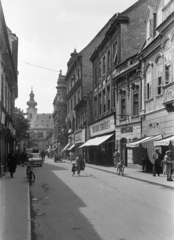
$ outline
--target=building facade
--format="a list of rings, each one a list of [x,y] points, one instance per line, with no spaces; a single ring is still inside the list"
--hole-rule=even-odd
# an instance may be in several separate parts
[[[81,132],[81,139],[85,139],[83,137],[84,134],[86,137],[86,133],[82,130],[84,125],[87,120],[87,115],[86,110],[81,103],[82,109],[78,109],[78,113],[76,116],[76,111],[74,110],[75,106],[81,102],[86,95],[92,88],[92,64],[89,60],[92,53],[98,44],[103,40],[104,36],[110,25],[115,18],[115,14],[101,30],[83,50],[78,53],[74,50],[68,62],[68,69],[65,78],[67,89],[67,117],[68,137],[68,141],[74,149],[68,149],[74,151],[75,155],[79,153],[79,144],[75,144],[75,136],[80,134],[79,131]]]
[[[13,118],[15,106],[15,100],[18,96],[18,77],[17,79],[18,71],[18,39],[16,35],[12,33],[10,29],[6,25],[2,7],[1,2],[0,3],[0,30],[1,28],[0,35],[0,175],[6,171],[7,162],[6,164],[7,155],[11,150],[15,150],[15,130],[13,124]]]
[[[53,148],[56,154],[61,154],[62,149],[64,148],[67,143],[67,128],[65,122],[67,114],[66,94],[67,93],[65,79],[64,81],[65,77],[66,76],[62,75],[62,71],[60,71],[60,72],[57,83],[57,92],[53,102],[54,109],[53,113],[54,125],[54,139],[53,144],[54,144]]]
[[[154,9],[149,8],[146,18],[146,41],[144,46],[139,56],[141,62],[142,82],[142,109],[141,113],[142,121],[142,136],[154,136],[161,135],[164,137],[174,134],[174,120],[173,122],[174,114],[174,43],[174,1],[164,0],[158,0]],[[163,154],[164,156],[165,149],[163,148]],[[152,157],[149,161],[153,162]]]
[[[100,161],[101,164],[113,164],[113,153],[116,148],[120,150],[122,159],[123,159],[127,165],[127,154],[126,143],[127,139],[132,139],[139,136],[140,132],[140,124],[138,100],[141,99],[139,95],[137,96],[139,85],[139,83],[134,83],[134,100],[137,106],[133,109],[131,106],[132,97],[128,98],[132,93],[131,83],[138,81],[136,70],[139,61],[136,59],[136,55],[140,50],[145,40],[146,26],[144,22],[148,5],[155,2],[153,1],[137,1],[136,3],[122,13],[118,13],[114,21],[111,25],[106,34],[104,39],[92,55],[90,59],[93,65],[93,90],[94,122],[91,124],[90,129],[91,138],[95,136],[96,137],[108,136],[109,138],[104,141],[101,145],[95,148],[96,152],[95,161]],[[135,124],[134,129],[127,125],[133,110],[137,118],[131,122]],[[134,132],[130,138],[130,131],[134,131]]]
[[[47,140],[47,136],[50,135],[50,132],[53,132],[54,127],[53,118],[51,113],[45,113],[39,114],[38,115],[36,105],[37,107],[37,103],[34,99],[34,95],[33,90],[31,90],[29,102],[28,100],[27,105],[28,105],[27,112],[27,117],[30,122],[30,127],[29,132],[31,139],[31,140],[28,144],[27,148],[36,148],[40,150],[40,151],[45,150],[46,150],[48,146],[46,144]]]

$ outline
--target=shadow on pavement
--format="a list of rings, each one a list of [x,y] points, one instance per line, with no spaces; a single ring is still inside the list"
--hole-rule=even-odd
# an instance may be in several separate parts
[[[79,240],[83,239],[98,240],[102,240],[102,239],[95,230],[89,219],[88,219],[82,214],[81,209],[86,207],[85,203],[72,191],[72,189],[59,178],[59,171],[63,171],[68,169],[57,166],[46,164],[45,163],[43,169],[38,169],[36,173],[36,181],[32,187],[30,191],[32,207],[32,217],[33,221],[32,228],[32,240],[46,240],[44,239],[55,240],[59,239],[62,240]],[[86,177],[87,176],[81,176],[77,178]],[[57,176],[56,174],[52,172],[56,172]]]

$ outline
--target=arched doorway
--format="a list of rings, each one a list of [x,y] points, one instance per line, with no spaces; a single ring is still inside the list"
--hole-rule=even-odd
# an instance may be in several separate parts
[[[124,161],[125,165],[126,167],[127,165],[127,148],[126,147],[127,139],[123,138],[120,140],[120,151],[121,159]]]

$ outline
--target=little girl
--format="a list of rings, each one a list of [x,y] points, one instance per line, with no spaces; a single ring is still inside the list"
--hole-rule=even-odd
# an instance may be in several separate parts
[[[76,164],[75,162],[72,162],[72,170],[71,170],[73,174],[71,175],[74,176],[77,169]]]

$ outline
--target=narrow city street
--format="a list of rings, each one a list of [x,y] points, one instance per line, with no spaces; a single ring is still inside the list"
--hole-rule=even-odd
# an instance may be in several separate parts
[[[46,160],[43,167],[35,167],[34,172],[36,176],[36,182],[30,187],[31,203],[32,240],[82,240],[80,239],[92,240],[161,240],[159,239],[170,240],[174,239],[174,218],[173,214],[174,208],[174,191],[163,187],[150,184],[109,173],[88,167],[81,174],[81,176],[72,176],[70,163],[54,163],[53,160]]]

